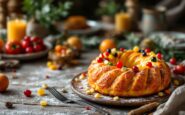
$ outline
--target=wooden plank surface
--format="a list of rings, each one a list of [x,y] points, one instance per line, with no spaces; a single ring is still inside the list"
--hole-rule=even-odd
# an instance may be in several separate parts
[[[81,59],[80,60],[81,64],[79,66],[73,67],[58,71],[54,71],[50,70],[46,67],[46,61],[45,59],[35,60],[37,61],[26,62],[22,63],[20,69],[17,70],[16,74],[17,78],[16,79],[12,78],[12,72],[7,72],[6,74],[8,75],[10,82],[9,88],[8,88],[7,92],[0,94],[0,115],[55,115],[66,115],[64,114],[71,115],[92,114],[98,115],[101,114],[97,112],[93,109],[89,110],[87,110],[83,107],[75,104],[65,104],[59,101],[55,98],[48,92],[46,90],[46,96],[41,97],[37,95],[37,89],[40,88],[43,83],[49,84],[47,85],[56,87],[60,91],[64,88],[69,92],[65,94],[70,98],[75,99],[80,99],[77,95],[73,93],[70,87],[70,82],[74,75],[86,70],[91,60],[96,56],[98,52],[96,51],[92,51],[90,52],[84,52]],[[122,114],[126,114],[128,110],[132,109],[129,107],[116,107],[97,105],[104,108],[112,114],[117,115]],[[25,97],[23,93],[25,89],[30,89],[32,92],[33,96],[29,98]],[[7,109],[4,103],[6,102],[11,102],[15,103],[14,106],[15,108],[11,109]],[[50,105],[44,108],[39,105],[40,100],[46,100],[48,103]],[[49,75],[49,78],[45,77]]]

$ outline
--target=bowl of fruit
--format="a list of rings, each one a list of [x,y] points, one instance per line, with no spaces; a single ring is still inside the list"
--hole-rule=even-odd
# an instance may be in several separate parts
[[[29,36],[25,36],[23,40],[20,42],[12,41],[14,42],[9,41],[5,44],[1,54],[0,55],[3,58],[15,59],[20,60],[29,60],[33,59],[40,58],[47,55],[48,52],[51,47],[51,44],[45,41],[41,38],[36,36],[31,37]]]

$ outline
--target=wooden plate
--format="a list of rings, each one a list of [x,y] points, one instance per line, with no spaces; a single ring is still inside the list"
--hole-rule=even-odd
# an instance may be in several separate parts
[[[87,95],[86,92],[86,88],[89,88],[87,81],[87,76],[83,79],[82,80],[78,80],[81,74],[81,73],[77,75],[72,79],[71,84],[72,89],[76,94],[82,98],[87,100],[93,102],[100,104],[108,105],[119,106],[139,106],[149,103],[154,102],[158,101],[156,102],[166,101],[168,99],[169,95],[165,94],[163,95],[165,96],[161,97],[157,94],[151,95],[152,96],[136,97],[128,98],[124,97],[120,97],[120,99],[116,101],[112,99],[114,98],[113,97],[105,95],[101,95],[101,98],[96,98],[93,96],[97,93],[96,92],[91,95]],[[171,91],[173,91],[175,86],[172,83],[169,88],[170,88]]]

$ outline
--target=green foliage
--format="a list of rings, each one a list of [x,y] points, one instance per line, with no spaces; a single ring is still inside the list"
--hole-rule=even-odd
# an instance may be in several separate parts
[[[97,11],[96,11],[98,15],[102,16],[103,15],[114,16],[117,11],[118,13],[119,8],[120,10],[120,5],[118,4],[113,0],[108,0],[108,1],[98,8]]]
[[[61,18],[62,17],[66,17],[68,14],[68,12],[72,5],[72,2],[68,1],[64,2],[61,1],[57,3],[59,4],[54,4],[55,0],[24,0],[23,3],[23,9],[26,13],[29,18],[35,18],[37,22],[38,21],[41,24],[48,28],[52,25],[52,23]]]
[[[152,40],[154,44],[153,43],[154,47],[154,52],[156,53],[161,52],[163,55],[165,60],[167,61],[171,58],[174,57],[178,60],[184,60],[185,58],[185,51],[179,50],[173,47],[169,48],[167,48],[161,45],[163,44],[158,42],[161,42],[158,40],[154,40],[150,39]],[[133,33],[131,33],[126,36],[127,40],[125,43],[125,44],[127,48],[131,48],[136,45],[139,46],[140,42],[141,39],[138,37],[139,36]]]
[[[130,33],[126,35],[127,41],[131,48],[132,47],[133,47],[139,44],[141,39],[140,38],[139,36],[133,33]]]

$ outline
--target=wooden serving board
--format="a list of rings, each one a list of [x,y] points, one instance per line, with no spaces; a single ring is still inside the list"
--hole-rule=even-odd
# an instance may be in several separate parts
[[[150,96],[136,97],[129,98],[127,97],[119,97],[119,100],[115,101],[114,99],[113,101],[113,97],[105,95],[101,95],[101,98],[96,98],[93,96],[97,93],[96,92],[91,95],[87,95],[86,92],[86,88],[91,88],[88,85],[87,80],[87,76],[83,79],[78,81],[74,79],[78,79],[81,74],[82,73],[80,73],[73,78],[71,82],[71,87],[74,92],[80,97],[86,100],[100,104],[106,105],[119,106],[139,106],[153,102],[163,102],[167,100],[170,95],[164,93],[164,97],[163,95],[162,97],[157,94],[151,95]],[[171,83],[170,87],[169,87],[172,92],[174,90],[176,86],[172,83]],[[182,79],[181,82],[182,84]],[[183,82],[184,84],[184,81]]]

